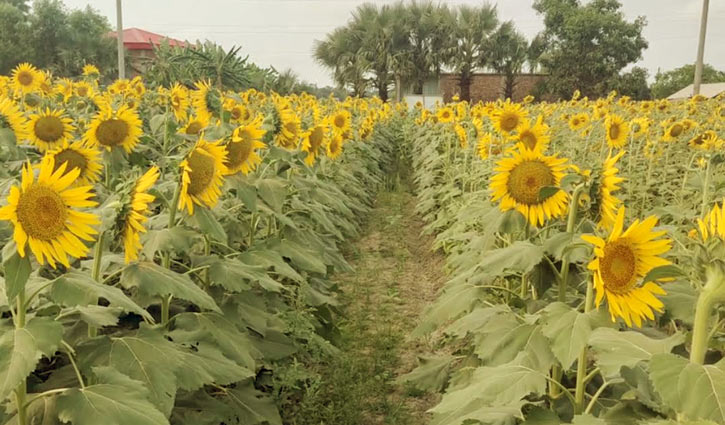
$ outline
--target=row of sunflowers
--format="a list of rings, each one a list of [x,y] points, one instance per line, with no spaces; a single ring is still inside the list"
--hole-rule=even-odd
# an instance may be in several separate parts
[[[434,425],[481,424],[725,424],[725,367],[721,305],[725,300],[725,209],[721,203],[725,181],[722,170],[725,129],[725,107],[721,98],[709,99],[698,96],[684,102],[654,101],[637,102],[615,94],[593,101],[574,93],[571,100],[552,103],[534,101],[478,103],[454,102],[429,111],[417,104],[404,129],[405,148],[412,162],[418,200],[417,210],[427,222],[426,232],[435,235],[435,247],[446,254],[446,270],[450,279],[413,334],[432,337],[438,350],[421,359],[421,366],[401,379],[418,390],[443,392],[441,402],[431,409]]]
[[[348,99],[342,102],[303,95],[286,97],[249,90],[241,93],[222,90],[212,82],[200,81],[193,87],[148,88],[139,77],[100,86],[97,69],[89,64],[77,79],[58,79],[25,63],[0,80],[0,243],[2,248],[0,363],[0,423],[27,425],[32,423],[89,425],[234,424],[282,424],[313,375],[302,366],[316,356],[332,356],[336,350],[329,340],[335,333],[336,291],[328,276],[335,270],[349,270],[338,245],[354,235],[384,175],[388,147],[378,129],[395,115],[395,109],[376,100]]]

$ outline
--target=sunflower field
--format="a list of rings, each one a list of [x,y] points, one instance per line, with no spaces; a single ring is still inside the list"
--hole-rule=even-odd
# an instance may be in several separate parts
[[[435,248],[445,253],[448,279],[436,302],[428,307],[413,336],[432,338],[439,349],[422,359],[419,367],[401,379],[420,390],[442,392],[441,400],[432,410],[432,425],[483,424],[725,424],[725,352],[722,308],[725,297],[725,225],[723,156],[725,109],[721,98],[671,102],[664,100],[636,102],[612,92],[608,97],[591,101],[575,92],[571,100],[552,103],[534,101],[478,103],[454,102],[429,111],[416,104],[405,126],[403,148],[411,159],[418,199],[417,211],[427,222],[426,232],[435,236]]]
[[[310,357],[334,355],[336,348],[329,342],[337,315],[336,291],[329,277],[335,271],[349,271],[340,243],[358,234],[360,221],[373,202],[376,189],[383,181],[390,156],[383,125],[396,117],[395,108],[374,99],[321,100],[305,95],[284,97],[255,91],[231,92],[201,80],[193,87],[146,87],[140,78],[99,85],[97,68],[89,64],[77,79],[58,79],[26,63],[0,79],[0,244],[2,248],[0,363],[0,423],[16,424],[137,425],[186,424],[282,424],[279,406],[300,395],[307,372],[297,364]]]

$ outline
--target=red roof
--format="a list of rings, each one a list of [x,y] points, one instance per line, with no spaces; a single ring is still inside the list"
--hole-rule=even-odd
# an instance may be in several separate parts
[[[123,30],[123,39],[124,47],[128,50],[152,50],[152,45],[159,46],[164,38],[170,46],[179,46],[183,47],[187,46],[185,42],[137,28],[129,28]],[[108,33],[109,36],[116,37],[116,31]]]

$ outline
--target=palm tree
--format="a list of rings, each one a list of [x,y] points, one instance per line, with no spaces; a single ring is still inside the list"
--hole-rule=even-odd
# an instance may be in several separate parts
[[[487,47],[489,52],[489,66],[497,72],[504,75],[504,92],[503,94],[505,98],[512,98],[516,74],[520,73],[527,58],[529,51],[529,45],[525,37],[515,30],[514,22],[508,21],[501,24],[497,30],[490,37],[487,43]]]
[[[470,100],[470,88],[473,72],[477,69],[488,65],[490,61],[490,52],[486,47],[488,38],[497,27],[498,21],[496,6],[485,4],[480,7],[473,7],[462,4],[455,13],[455,21],[449,22],[454,24],[447,28],[450,37],[446,50],[446,63],[458,75],[461,100]]]
[[[385,102],[388,98],[388,90],[391,80],[392,45],[394,16],[389,6],[384,6],[379,10],[374,4],[366,3],[357,8],[353,15],[353,19],[350,26],[355,38],[360,41],[359,55],[366,62],[366,66],[372,73],[371,81],[378,92],[379,97]]]
[[[339,27],[327,35],[324,40],[315,42],[313,54],[317,62],[333,71],[333,79],[341,88],[349,85],[355,96],[363,96],[367,88],[368,82],[365,76],[368,70],[368,64],[360,54],[360,40],[349,27]]]

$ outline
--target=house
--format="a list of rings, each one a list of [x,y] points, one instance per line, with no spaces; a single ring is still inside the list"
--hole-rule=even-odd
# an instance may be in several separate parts
[[[123,43],[127,59],[126,64],[127,74],[131,77],[141,74],[145,71],[150,61],[155,58],[154,47],[158,47],[163,43],[168,43],[169,46],[174,46],[185,47],[187,43],[182,41],[147,31],[137,28],[129,28],[122,31]],[[117,33],[111,31],[107,35],[115,38]]]
[[[707,83],[705,84],[701,84],[700,90],[700,94],[708,98],[713,98],[722,93],[725,92],[725,83]],[[670,100],[684,100],[689,98],[693,96],[693,84],[691,84],[686,87],[669,96],[667,99]]]
[[[437,102],[450,102],[455,95],[460,94],[459,78],[457,74],[443,73],[437,78],[432,78],[425,81],[422,93],[417,94],[413,93],[412,84],[404,84],[402,92],[409,105],[415,104],[419,100],[429,108]],[[470,91],[471,103],[480,102],[494,101],[504,97],[506,81],[505,75],[493,73],[477,73],[472,76]],[[520,101],[525,97],[533,93],[537,85],[546,78],[547,74],[518,74],[514,77],[512,101]]]

